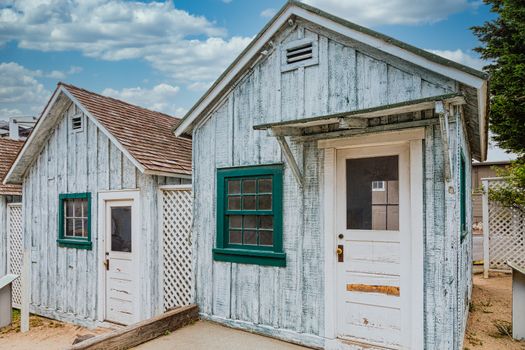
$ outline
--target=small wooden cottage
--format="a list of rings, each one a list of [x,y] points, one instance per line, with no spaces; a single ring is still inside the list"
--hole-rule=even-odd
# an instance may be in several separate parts
[[[196,300],[204,318],[313,347],[331,349],[461,349],[466,324],[471,288],[471,218],[470,183],[471,159],[485,160],[487,145],[487,75],[296,1],[289,1],[193,107],[174,131],[177,136],[193,136],[194,250],[196,281]]]
[[[13,264],[9,262],[18,258],[21,251],[20,241],[13,241],[10,235],[20,229],[21,209],[21,201],[22,187],[19,185],[6,185],[2,183],[10,167],[23,145],[23,141],[14,140],[10,138],[0,138],[0,278],[8,273],[12,273],[19,274],[20,272],[16,267],[13,271]],[[19,293],[18,282],[15,282],[15,300]]]
[[[30,285],[22,288],[30,288],[31,312],[48,317],[90,326],[105,321],[122,324],[129,324],[152,316],[164,311],[163,284],[161,209],[159,204],[160,188],[165,185],[189,184],[191,180],[191,141],[175,138],[170,131],[179,120],[164,114],[152,111],[66,84],[59,83],[33,131],[18,155],[6,178],[7,183],[23,184],[23,225],[25,250],[30,253]]]

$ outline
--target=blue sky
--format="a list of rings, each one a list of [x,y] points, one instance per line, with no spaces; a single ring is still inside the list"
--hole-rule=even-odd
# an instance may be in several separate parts
[[[15,115],[25,114],[38,115],[59,80],[177,116],[182,116],[222,71],[250,41],[285,2],[281,0],[201,0],[197,1],[181,0],[170,1],[74,0],[0,0],[0,119]],[[488,7],[477,0],[345,0],[304,0],[309,3],[359,24],[367,26],[401,40],[477,68],[483,65],[472,50],[478,43],[468,27],[478,25],[491,18]]]

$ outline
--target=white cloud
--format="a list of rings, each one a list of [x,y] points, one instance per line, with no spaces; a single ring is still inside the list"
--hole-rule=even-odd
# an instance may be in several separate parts
[[[274,16],[277,12],[277,10],[273,8],[268,8],[264,10],[260,13],[260,15],[261,17],[266,18],[270,18]]]
[[[473,56],[465,52],[460,49],[452,50],[440,50],[426,49],[428,51],[451,60],[468,66],[480,70],[482,70],[483,67],[489,63],[481,59]]]
[[[469,8],[474,8],[479,5],[479,1],[465,0],[370,0],[364,2],[361,0],[303,0],[304,2],[322,9],[338,16],[359,24],[370,25],[399,24],[408,24],[431,23],[445,19],[451,14],[463,11]]]
[[[174,101],[180,90],[179,86],[174,86],[162,83],[150,89],[139,87],[125,88],[121,90],[117,90],[109,88],[103,89],[102,94],[153,110],[166,113],[171,115],[180,117],[184,115],[186,111],[185,109],[176,107]]]
[[[78,66],[71,66],[67,73],[68,74],[70,75],[77,74],[83,71],[83,68]]]
[[[105,60],[144,59],[156,69],[176,79],[191,81],[209,81],[215,79],[220,73],[248,43],[251,39],[239,37],[226,38],[226,30],[202,16],[197,16],[176,8],[172,1],[160,2],[145,2],[117,0],[8,0],[8,5],[0,9],[0,45],[13,40],[18,42],[18,46],[23,48],[44,51],[62,51],[69,50],[80,51],[86,56]]]
[[[199,92],[203,92],[205,91],[211,86],[212,82],[193,82],[195,83],[191,83],[188,87],[188,90],[193,91]]]
[[[2,83],[0,87],[0,119],[4,119],[10,116],[23,114],[26,115],[39,115],[52,92],[46,90],[44,86],[35,78],[43,75],[42,71],[32,71],[14,62],[8,63],[0,63],[0,80]]]

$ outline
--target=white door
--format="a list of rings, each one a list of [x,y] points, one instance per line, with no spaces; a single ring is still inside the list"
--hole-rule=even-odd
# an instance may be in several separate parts
[[[112,322],[126,325],[136,322],[137,283],[138,283],[134,256],[138,248],[133,243],[136,232],[136,223],[134,218],[138,214],[134,212],[134,200],[115,200],[105,202],[105,259],[104,263],[105,267],[105,285],[106,291],[105,295],[106,315],[106,320]]]
[[[337,252],[337,334],[339,338],[396,349],[400,348],[407,349],[410,341],[410,294],[410,273],[403,272],[410,266],[410,223],[409,213],[410,207],[409,150],[408,145],[383,146],[337,150],[336,232]]]

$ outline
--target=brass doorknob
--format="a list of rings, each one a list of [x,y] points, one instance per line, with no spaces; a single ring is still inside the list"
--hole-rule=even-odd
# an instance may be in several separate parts
[[[338,247],[336,251],[337,255],[339,255],[343,254],[343,250],[342,249]]]

